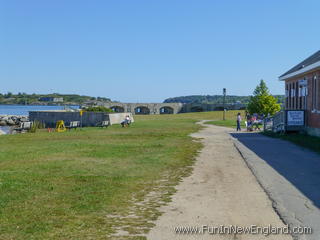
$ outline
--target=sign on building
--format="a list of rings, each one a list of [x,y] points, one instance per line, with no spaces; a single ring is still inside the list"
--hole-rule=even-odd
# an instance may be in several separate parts
[[[287,126],[304,126],[305,124],[305,112],[300,110],[288,110],[287,113]]]
[[[300,87],[301,86],[307,86],[307,80],[303,79],[298,81]]]

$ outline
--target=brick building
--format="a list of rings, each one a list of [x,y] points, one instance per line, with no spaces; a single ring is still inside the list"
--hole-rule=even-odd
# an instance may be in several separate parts
[[[309,134],[314,135],[320,136],[320,50],[314,54],[295,66],[285,73],[278,78],[282,81],[285,81],[285,92],[286,96],[285,105],[286,110],[306,110],[306,127]]]

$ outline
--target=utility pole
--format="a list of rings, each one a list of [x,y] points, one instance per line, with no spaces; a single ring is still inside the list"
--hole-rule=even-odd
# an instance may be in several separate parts
[[[225,114],[226,110],[225,105],[226,91],[226,88],[223,88],[223,120],[225,120]]]

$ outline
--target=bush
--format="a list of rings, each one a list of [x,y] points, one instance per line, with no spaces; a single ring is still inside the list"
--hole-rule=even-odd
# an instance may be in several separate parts
[[[44,124],[43,123],[38,121],[34,121],[31,126],[30,131],[31,133],[35,133],[37,130],[38,129],[42,129],[44,128]]]
[[[92,106],[94,107],[89,107],[82,110],[84,110],[90,112],[114,112],[112,109],[101,106]]]

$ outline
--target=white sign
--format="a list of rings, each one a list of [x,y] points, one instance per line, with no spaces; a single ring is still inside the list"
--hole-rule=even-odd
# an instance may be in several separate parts
[[[289,111],[291,110],[287,111],[287,125],[290,126],[304,126],[304,111]]]
[[[303,80],[305,79],[301,80],[298,81],[300,87],[301,86],[307,86],[307,80]]]

